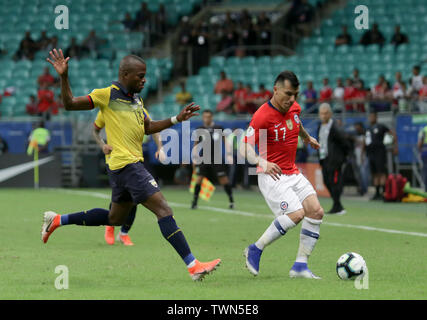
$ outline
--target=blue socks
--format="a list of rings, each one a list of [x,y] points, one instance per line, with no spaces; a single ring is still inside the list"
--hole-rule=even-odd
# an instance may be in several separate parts
[[[169,216],[159,219],[158,223],[163,236],[174,248],[181,257],[186,265],[188,266],[194,262],[195,258],[192,254],[190,250],[189,246],[184,236],[182,231],[178,227],[173,216]]]
[[[131,210],[126,221],[122,226],[121,229],[121,233],[123,234],[127,234],[131,228],[134,222],[136,214],[137,208],[135,205]]]
[[[78,225],[92,226],[109,225],[109,211],[104,209],[98,208],[71,214],[67,214],[61,215],[61,225],[73,224]]]

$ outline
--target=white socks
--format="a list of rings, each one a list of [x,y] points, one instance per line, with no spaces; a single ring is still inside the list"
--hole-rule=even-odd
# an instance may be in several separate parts
[[[300,238],[300,242],[296,260],[296,262],[307,263],[308,259],[312,252],[319,237],[320,225],[322,222],[322,220],[317,220],[306,217],[303,220],[301,229]]]
[[[291,228],[295,227],[295,223],[286,215],[283,215],[276,218],[266,230],[264,233],[255,244],[258,249],[262,250],[268,245],[286,233]]]

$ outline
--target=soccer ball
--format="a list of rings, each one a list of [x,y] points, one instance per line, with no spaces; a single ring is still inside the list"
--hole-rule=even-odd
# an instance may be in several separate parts
[[[367,272],[367,268],[366,263],[362,256],[353,252],[349,252],[344,254],[339,258],[337,262],[336,267],[337,274],[340,279],[346,280],[353,279],[357,277],[363,278]]]

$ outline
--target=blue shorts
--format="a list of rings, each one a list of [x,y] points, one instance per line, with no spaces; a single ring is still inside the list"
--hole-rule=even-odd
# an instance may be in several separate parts
[[[112,191],[112,202],[132,202],[135,204],[143,203],[153,194],[160,191],[156,181],[152,176],[145,168],[142,162],[129,164],[122,168],[117,170],[110,170],[107,165],[107,170]]]

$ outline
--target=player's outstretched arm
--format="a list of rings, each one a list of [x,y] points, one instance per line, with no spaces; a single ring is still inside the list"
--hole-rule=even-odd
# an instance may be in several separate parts
[[[199,115],[196,111],[200,110],[200,106],[192,102],[181,110],[181,112],[176,116],[169,119],[162,120],[158,121],[153,121],[147,116],[144,122],[145,130],[145,134],[153,134],[161,131],[172,126],[173,125],[179,122],[185,121],[191,118],[191,117]]]
[[[49,52],[50,58],[45,59],[54,67],[60,78],[61,88],[61,94],[63,105],[66,110],[89,110],[93,108],[93,106],[90,101],[86,96],[77,97],[73,97],[68,78],[68,65],[69,57],[65,58],[63,54],[62,49],[56,50],[56,48]]]

